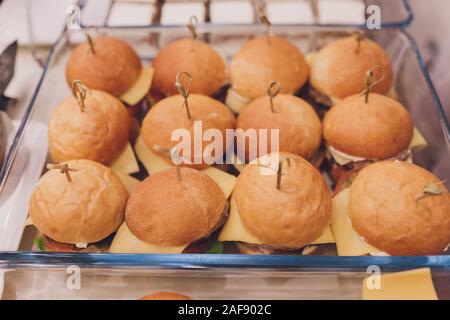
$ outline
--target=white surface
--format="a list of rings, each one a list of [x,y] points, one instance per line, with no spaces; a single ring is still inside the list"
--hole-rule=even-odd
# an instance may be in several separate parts
[[[319,18],[320,23],[344,23],[361,24],[365,22],[365,7],[364,3],[360,0],[320,0],[318,5],[320,20]]]
[[[35,43],[40,44],[50,44],[55,41],[62,31],[65,25],[67,7],[75,0],[41,0],[37,1],[27,0],[4,0],[0,8],[0,40],[5,39],[18,38],[20,44],[25,45],[30,44],[29,29],[27,15],[27,9],[31,14],[31,27]]]
[[[22,145],[18,152],[5,187],[0,196],[0,251],[14,251],[18,249],[24,226],[28,213],[28,200],[40,175],[42,170],[42,166],[47,156],[47,127],[37,122],[29,123],[23,140]]]
[[[151,23],[156,10],[154,5],[149,3],[143,4],[121,3],[115,3],[112,7],[108,21],[108,25],[113,26],[136,25],[136,26],[147,25]]]
[[[84,25],[105,25],[108,14],[108,11],[111,4],[112,0],[88,0],[83,8],[81,16],[81,20]]]
[[[190,16],[194,15],[197,16],[199,23],[202,23],[204,18],[205,8],[202,3],[166,3],[163,7],[161,19],[161,24],[165,25],[182,24],[188,24]]]
[[[267,14],[270,21],[274,24],[283,24],[306,23],[313,23],[313,17],[309,1],[298,1],[292,0],[294,1],[271,2],[267,4]]]
[[[7,108],[7,113],[10,118],[14,120],[21,119],[35,87],[42,72],[43,71],[26,48],[19,48],[16,58],[15,72],[13,77],[5,92],[6,96],[17,99],[17,103]],[[48,53],[46,52],[41,55],[43,56]]]
[[[232,23],[249,24],[254,21],[254,13],[253,8],[250,1],[216,1],[211,3],[210,9],[211,11],[211,23]]]

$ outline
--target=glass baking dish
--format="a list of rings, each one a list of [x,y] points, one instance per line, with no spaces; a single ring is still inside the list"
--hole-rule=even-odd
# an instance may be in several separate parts
[[[98,16],[91,14],[93,10],[89,1],[81,2],[82,7],[86,8],[86,13],[81,15],[81,23],[83,27],[96,26],[141,27],[148,24],[169,26],[180,25],[186,23],[185,17],[194,14],[198,16],[200,22],[211,23],[215,25],[224,24],[252,24],[258,21],[258,12],[263,9],[273,24],[292,24],[308,26],[364,27],[366,16],[372,14],[366,10],[370,5],[377,5],[381,10],[381,28],[405,28],[413,21],[413,15],[408,0],[392,0],[388,1],[378,0],[231,0],[130,0],[125,1],[112,0],[108,9],[101,19],[93,18]]]
[[[363,279],[369,276],[365,271],[317,269],[299,271],[295,269],[276,271],[244,268],[236,269],[214,267],[192,270],[183,270],[140,268],[124,268],[106,269],[102,266],[85,268],[72,265],[65,267],[61,266],[49,268],[44,266],[18,269],[6,272],[3,296],[0,288],[0,299],[44,299],[129,299],[134,300],[157,291],[170,291],[187,295],[194,299],[233,300],[284,300],[325,299],[354,300],[362,299]],[[450,299],[450,271],[432,269],[432,276],[434,287],[439,299],[444,300]],[[78,274],[80,278],[73,278]]]
[[[8,160],[12,165],[3,190],[0,194],[0,219],[0,269],[16,271],[6,273],[7,278],[16,274],[33,272],[39,279],[39,274],[45,270],[60,271],[69,266],[77,266],[89,275],[110,277],[122,276],[126,279],[134,279],[135,273],[151,278],[162,276],[199,279],[199,290],[208,286],[203,282],[210,277],[235,281],[226,279],[255,278],[292,279],[294,285],[304,277],[321,281],[318,274],[331,275],[339,284],[334,291],[324,286],[322,294],[345,290],[346,279],[360,282],[369,265],[377,265],[384,272],[425,267],[430,268],[448,283],[450,267],[450,255],[410,257],[339,257],[334,255],[320,256],[260,256],[225,254],[184,254],[176,255],[65,253],[52,253],[30,252],[32,236],[23,233],[27,212],[27,202],[47,160],[47,136],[46,127],[52,110],[63,97],[71,94],[64,77],[65,64],[71,45],[67,39],[79,39],[74,34],[63,36],[52,48],[39,85],[28,111],[29,118],[24,120],[22,136],[18,136],[13,146],[15,156]],[[391,57],[396,79],[396,88],[401,100],[412,113],[416,125],[429,143],[427,148],[414,154],[415,162],[431,171],[443,179],[450,176],[450,129],[448,118],[440,102],[415,43],[408,33],[399,29],[386,29],[366,34],[381,44]],[[162,45],[176,38],[190,36],[185,27],[148,26],[137,28],[94,28],[87,30],[94,35],[98,33],[122,38],[133,45],[145,64],[149,63]],[[216,26],[201,23],[198,27],[198,33],[207,40],[229,60],[248,37],[265,32],[262,25]],[[287,37],[306,53],[315,50],[328,40],[346,35],[350,29],[321,26],[274,25],[271,32]],[[303,290],[292,298],[304,297]],[[234,288],[241,288],[240,283]],[[198,297],[208,296],[204,293]]]

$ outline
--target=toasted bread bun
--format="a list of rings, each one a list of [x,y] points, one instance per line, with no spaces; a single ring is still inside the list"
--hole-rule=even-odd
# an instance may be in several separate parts
[[[87,42],[79,45],[74,49],[67,63],[66,70],[66,78],[67,82],[71,87],[73,80],[80,80],[90,88],[104,91],[118,97],[127,91],[133,85],[140,75],[142,68],[140,60],[135,51],[126,43],[119,39],[112,37],[98,37],[93,40],[95,53],[92,53],[89,45]]]
[[[190,73],[192,77],[192,81],[189,92],[207,95],[212,95],[218,91],[226,82],[225,70],[226,70],[224,59],[218,53],[214,48],[202,41],[190,39],[182,39],[171,43],[160,51],[153,62],[154,71],[153,84],[152,88],[162,93],[167,96],[173,95],[178,93],[174,85],[177,73],[184,71]]]
[[[373,88],[373,92],[384,94],[391,88],[393,80],[393,74],[389,58],[383,49],[376,43],[368,39],[361,40],[359,52],[357,52],[358,43],[355,37],[347,37],[335,41],[329,44],[316,53],[310,64],[310,83],[315,89],[329,97],[342,99],[351,95],[359,93],[365,89],[365,75],[367,71],[377,65],[383,67],[385,78]],[[378,68],[374,70],[374,79],[380,79],[382,75],[382,71]]]
[[[395,156],[407,148],[413,136],[414,127],[412,119],[409,113],[400,103],[393,99],[379,94],[371,93],[367,104],[364,96],[356,95],[347,98],[334,105],[326,114],[323,123],[323,132],[326,142],[332,147],[349,155],[371,159],[384,159]]]
[[[117,175],[109,168],[93,161],[87,160],[74,160],[66,163],[75,171],[70,171],[70,176],[72,181],[68,181],[67,177],[57,169],[51,169],[41,177],[31,197],[29,204],[29,214],[35,226],[45,235],[56,241],[66,243],[92,243],[102,240],[118,229],[123,220],[125,208],[128,197],[128,192]]]
[[[111,163],[120,153],[124,148],[129,140],[131,120],[129,115],[123,104],[115,97],[105,92],[94,90],[87,90],[86,95],[84,112],[82,112],[76,98],[72,96],[65,98],[53,112],[49,125],[48,134],[49,147],[52,160],[57,163],[75,159],[87,159],[96,161],[105,164]]]
[[[371,165],[363,169],[353,181],[350,191],[349,208],[349,213],[353,227],[368,243],[376,248],[393,255],[426,255],[441,254],[450,242],[450,195],[443,184],[433,174],[418,166],[407,162],[393,161],[383,161]],[[423,194],[425,186],[433,183],[445,192],[441,195],[435,195],[420,199]]]
[[[320,145],[322,132],[321,122],[313,108],[305,101],[292,95],[280,94],[273,99],[274,108],[275,112],[272,112],[269,97],[260,97],[249,104],[240,114],[238,118],[236,127],[245,131],[249,129],[267,129],[279,129],[279,151],[293,153],[308,159],[316,152]],[[238,152],[239,157],[248,161],[254,160],[249,158],[249,152],[248,143],[250,139],[246,137],[245,158]],[[267,153],[272,153],[270,139],[268,141]],[[256,146],[259,146],[259,135],[257,133]],[[266,134],[270,138],[270,131]],[[258,149],[257,155],[261,155]]]
[[[285,39],[280,37],[272,36],[269,38],[266,36],[260,36],[249,41],[236,53],[230,65],[230,72],[232,88],[240,95],[250,100],[253,100],[266,94],[267,90],[267,84],[274,79],[280,82],[283,93],[293,93],[303,86],[307,80],[309,71],[308,66],[300,50],[294,45]]]
[[[177,180],[176,168],[174,167],[157,173],[147,178],[136,186],[130,196],[125,213],[126,222],[131,232],[140,240],[152,244],[166,246],[175,246],[189,244],[210,234],[219,223],[226,207],[225,195],[217,184],[210,178],[201,172],[190,168],[181,168],[181,181]]]
[[[195,154],[194,143],[195,139],[194,130],[194,121],[201,121],[202,133],[205,133],[209,129],[217,129],[221,132],[223,139],[223,150],[222,154],[214,154],[216,159],[221,158],[228,148],[226,136],[226,129],[234,129],[235,125],[235,120],[234,116],[228,108],[220,102],[207,96],[196,94],[191,94],[188,99],[189,107],[192,119],[188,118],[184,107],[182,108],[184,100],[180,95],[172,96],[164,99],[157,103],[148,113],[144,119],[141,133],[146,144],[151,150],[155,144],[167,148],[171,148],[177,145],[180,141],[171,141],[171,136],[175,129],[185,129],[190,132],[191,142],[191,164],[182,164],[199,169],[203,169],[209,166],[204,160],[203,155],[203,151],[211,142],[203,142],[202,154]],[[165,159],[170,162],[169,158],[164,156]],[[199,162],[197,165],[193,162]]]
[[[192,300],[190,297],[176,293],[170,292],[155,292],[155,293],[145,296],[139,299],[140,300]]]
[[[290,168],[283,167],[284,174],[281,179],[281,189],[277,190],[277,173],[267,174],[267,170],[272,170],[264,168],[257,164],[258,160],[262,163],[266,162],[260,158],[247,165],[237,178],[234,194],[241,219],[247,230],[267,245],[275,248],[292,249],[300,248],[310,243],[319,237],[330,221],[331,215],[331,197],[324,180],[320,173],[308,162],[297,155],[286,153],[280,153],[280,159],[290,158]]]

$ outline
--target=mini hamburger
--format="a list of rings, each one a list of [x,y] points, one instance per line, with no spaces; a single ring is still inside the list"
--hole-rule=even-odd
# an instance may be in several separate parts
[[[134,188],[128,200],[125,215],[125,223],[121,226],[114,239],[110,249],[111,253],[182,253],[203,252],[207,251],[214,234],[224,223],[228,214],[228,207],[225,194],[216,182],[204,173],[191,168],[179,167],[172,167],[148,177]]]
[[[189,166],[198,169],[204,169],[209,167],[213,162],[215,163],[222,159],[230,143],[229,139],[225,139],[227,129],[234,129],[235,125],[235,120],[234,116],[227,107],[220,102],[204,95],[196,94],[190,94],[186,99],[179,95],[175,95],[164,99],[160,101],[148,112],[143,121],[140,140],[142,139],[147,149],[154,152],[154,146],[159,146],[169,149],[177,145],[182,142],[187,143],[186,141],[172,141],[172,134],[178,129],[184,129],[188,131],[191,138],[188,148],[190,147],[190,156],[182,153],[181,154],[187,161],[182,162],[184,166]],[[222,153],[218,153],[212,152],[213,161],[205,161],[204,155],[205,149],[210,143],[203,141],[203,134],[209,129],[214,129],[219,131],[222,137]],[[166,162],[171,163],[170,159],[156,149],[155,153],[162,157]],[[138,158],[141,158],[142,152],[139,152],[137,147]],[[183,104],[188,100],[188,107]]]
[[[411,115],[399,102],[386,96],[371,92],[367,99],[362,95],[353,95],[335,104],[325,115],[323,122],[323,133],[328,151],[331,156],[333,178],[339,180],[344,173],[365,164],[380,160],[391,159],[406,160],[410,158],[411,149],[419,145],[423,146],[424,141],[415,129]]]
[[[167,97],[177,94],[178,92],[173,84],[176,76],[180,71],[185,71],[191,74],[193,78],[189,92],[193,93],[211,96],[219,92],[226,82],[226,70],[225,61],[216,50],[204,42],[198,39],[184,38],[173,42],[162,49],[158,54],[153,62],[154,74],[152,90]]]
[[[334,242],[329,227],[331,215],[331,195],[321,174],[307,161],[297,155],[286,153],[273,153],[256,159],[246,166],[237,179],[231,202],[230,216],[219,237],[219,241],[230,241],[235,242],[242,253],[255,254],[265,254],[293,252],[311,244]]]
[[[139,299],[140,300],[192,300],[190,297],[180,294],[172,292],[155,292],[155,293],[145,296]]]
[[[66,77],[69,87],[76,80],[80,80],[87,86],[92,89],[104,91],[109,93],[125,102],[129,105],[135,105],[147,95],[151,85],[153,72],[151,68],[143,68],[139,57],[130,45],[117,38],[111,37],[99,37],[92,39],[88,36],[88,41],[77,46],[73,51],[69,58],[66,68]]]
[[[49,167],[50,169],[41,178],[31,196],[29,204],[29,213],[32,222],[44,236],[45,251],[71,252],[84,251],[94,252],[102,251],[105,240],[116,231],[122,222],[128,197],[128,192],[117,175],[109,168],[93,161],[87,160],[73,160]]]
[[[350,186],[339,193],[333,200],[333,216],[331,225],[336,242],[339,255],[398,255],[402,256],[433,255],[441,254],[450,242],[450,196],[442,181],[426,170],[416,165],[402,161],[382,161],[370,165],[361,170],[353,180]]]
[[[322,132],[321,123],[319,118],[313,108],[305,101],[295,96],[284,94],[279,94],[274,97],[270,96],[265,96],[258,98],[247,105],[239,115],[236,123],[237,133],[240,128],[245,132],[251,129],[256,130],[256,140],[251,142],[250,137],[246,137],[244,148],[239,148],[239,140],[236,144],[238,157],[246,162],[252,161],[256,155],[264,155],[259,147],[255,155],[249,155],[249,147],[250,143],[256,146],[260,146],[260,131],[265,129],[271,131],[274,129],[279,129],[278,151],[296,154],[306,159],[311,159],[320,147]],[[268,139],[267,153],[272,153],[271,139]],[[269,131],[266,136],[271,137],[271,133]]]
[[[81,159],[93,160],[112,167],[118,171],[130,174],[138,171],[139,169],[129,142],[131,127],[130,117],[126,109],[119,99],[105,92],[87,88],[79,82],[75,82],[74,89],[78,93],[64,99],[54,110],[49,123],[48,138],[50,153],[53,162],[58,163],[70,160]]]
[[[226,100],[226,104],[236,113],[240,113],[243,107],[252,101],[266,94],[267,84],[274,79],[279,81],[282,89],[282,93],[292,94],[299,90],[307,81],[309,72],[307,64],[300,50],[286,39],[275,36],[260,36],[250,40],[236,53],[230,65],[230,69],[231,87],[228,92]]]
[[[381,94],[388,94],[395,97],[393,86],[393,73],[390,60],[383,48],[373,41],[359,36],[351,36],[336,40],[327,45],[315,53],[310,54],[307,58],[310,69],[310,91],[317,101],[329,106],[349,96],[357,94],[361,92],[365,89],[363,81],[366,71],[374,66],[381,66],[373,72],[376,79],[384,78],[372,91]]]

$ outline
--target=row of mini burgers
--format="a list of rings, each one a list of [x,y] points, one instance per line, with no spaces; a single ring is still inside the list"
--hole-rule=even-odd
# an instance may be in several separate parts
[[[336,40],[305,59],[298,48],[282,37],[265,35],[251,39],[240,49],[228,67],[214,48],[196,38],[177,40],[161,50],[153,62],[153,68],[144,68],[134,50],[121,40],[109,37],[96,38],[75,48],[67,64],[66,75],[74,93],[55,108],[49,126],[49,150],[53,162],[40,180],[30,200],[29,211],[32,223],[43,233],[46,251],[107,251],[117,253],[189,253],[207,252],[216,241],[235,243],[241,253],[262,254],[308,253],[314,247],[336,242],[338,255],[425,255],[442,253],[450,241],[450,196],[442,181],[429,172],[407,161],[412,148],[424,143],[408,111],[395,99],[389,58],[379,45],[358,35]],[[239,176],[230,175],[228,165],[213,165],[196,159],[202,157],[207,146],[202,145],[198,152],[193,144],[189,157],[193,164],[174,166],[172,133],[177,129],[192,130],[194,121],[201,121],[204,130],[217,129],[226,137],[226,129],[279,129],[279,151],[252,158],[247,149],[234,157]],[[334,199],[318,168],[309,163],[320,150],[323,135],[332,166],[331,172],[337,183]],[[332,105],[322,121],[310,104],[294,95],[308,80],[313,96]],[[135,106],[150,95],[154,104],[146,114],[140,127]],[[225,104],[212,97],[227,81],[230,85]],[[150,176],[140,181],[129,175],[141,171],[141,164]],[[229,141],[223,140],[223,150],[229,150]],[[213,154],[216,159],[223,159],[224,154]]]

